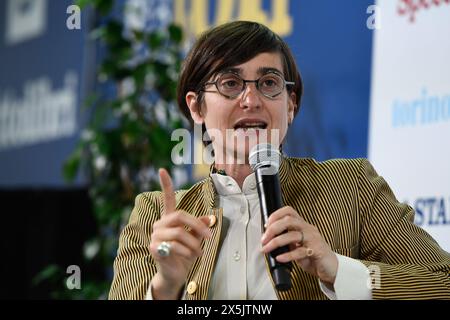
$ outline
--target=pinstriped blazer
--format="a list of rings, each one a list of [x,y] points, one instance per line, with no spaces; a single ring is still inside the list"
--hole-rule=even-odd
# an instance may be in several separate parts
[[[412,208],[398,202],[384,179],[377,175],[370,163],[364,159],[345,160],[341,159],[318,162],[312,159],[292,158],[283,158],[279,171],[283,202],[292,207],[309,223],[317,227],[325,240],[336,253],[357,259],[367,266],[374,276],[379,275],[372,292],[374,299],[450,299],[450,254],[441,249],[434,239],[422,229],[413,223],[414,212]],[[149,249],[152,225],[160,216],[164,206],[162,192],[149,192],[138,195],[128,224],[121,233],[117,255],[114,264],[114,277],[109,295],[109,299],[144,299],[153,275],[157,270]],[[186,293],[186,299],[206,299],[211,277],[218,252],[220,237],[223,230],[221,209],[215,207],[216,194],[211,177],[201,181],[188,190],[177,191],[177,209],[186,211],[194,216],[217,215],[217,222],[212,228],[212,238],[203,241],[202,245],[204,254],[196,260],[186,280],[186,284],[195,280],[198,289],[192,294]],[[279,299],[327,299],[318,286],[318,280],[305,272],[294,263],[291,276],[293,285],[289,291],[277,293]]]

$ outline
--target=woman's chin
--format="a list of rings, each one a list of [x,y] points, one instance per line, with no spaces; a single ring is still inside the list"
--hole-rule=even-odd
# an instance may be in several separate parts
[[[214,157],[216,164],[233,165],[240,164],[247,164],[249,163],[248,159],[249,155],[252,145],[239,145],[233,148],[225,148],[223,153],[216,152]]]
[[[238,145],[228,153],[233,156],[228,158],[231,159],[230,164],[248,164],[249,155],[251,150],[257,143],[250,143],[246,142],[248,143]]]

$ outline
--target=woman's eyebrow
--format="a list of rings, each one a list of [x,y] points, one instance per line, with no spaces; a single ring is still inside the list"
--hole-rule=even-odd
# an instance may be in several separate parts
[[[242,68],[232,67],[228,67],[230,68],[227,68],[221,71],[220,73],[226,73],[230,72],[232,73],[241,74],[243,70]]]
[[[273,72],[283,75],[282,71],[281,71],[274,67],[259,67],[257,70],[257,74],[260,76],[268,73]],[[226,73],[230,72],[235,73],[241,75],[244,69],[235,67],[231,67],[223,70],[219,73]]]
[[[282,75],[283,74],[282,71],[278,70],[277,68],[271,67],[259,67],[257,71],[258,75],[263,75],[272,72],[274,72]]]

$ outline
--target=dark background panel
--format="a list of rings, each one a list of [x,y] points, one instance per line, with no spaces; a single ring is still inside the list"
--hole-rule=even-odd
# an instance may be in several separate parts
[[[17,299],[30,298],[35,299],[50,298],[50,284],[33,286],[32,281],[38,273],[50,264],[56,264],[65,269],[71,265],[79,265],[83,273],[96,272],[98,270],[86,269],[82,256],[82,249],[84,241],[96,234],[97,228],[92,212],[90,201],[86,190],[81,189],[69,190],[45,190],[23,189],[14,191],[0,190],[0,202],[2,206],[2,221],[1,262],[1,284],[0,297],[4,299]]]

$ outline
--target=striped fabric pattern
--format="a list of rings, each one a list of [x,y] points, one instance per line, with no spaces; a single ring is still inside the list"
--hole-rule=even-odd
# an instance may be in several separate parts
[[[293,207],[307,222],[316,226],[325,240],[336,253],[357,259],[367,266],[373,276],[379,275],[372,291],[374,299],[450,299],[450,254],[444,251],[431,236],[413,223],[414,209],[398,202],[384,179],[377,174],[369,162],[364,159],[338,159],[320,162],[310,159],[285,157],[282,161],[279,174],[284,204]],[[156,266],[149,249],[152,226],[159,218],[164,206],[161,192],[149,192],[138,195],[128,224],[121,233],[117,255],[114,264],[114,276],[109,299],[144,299],[152,277],[156,272]],[[196,260],[186,280],[186,285],[194,280],[198,289],[192,294],[184,293],[187,299],[195,300],[206,299],[210,281],[218,251],[222,222],[222,209],[214,207],[216,195],[212,179],[208,178],[201,181],[188,190],[177,191],[177,208],[198,217],[213,214],[217,217],[217,222],[212,228],[212,237],[203,242],[204,255]],[[326,299],[319,286],[318,279],[306,273],[295,264],[291,273],[293,286],[289,291],[277,293],[279,299],[285,300],[308,299]]]

